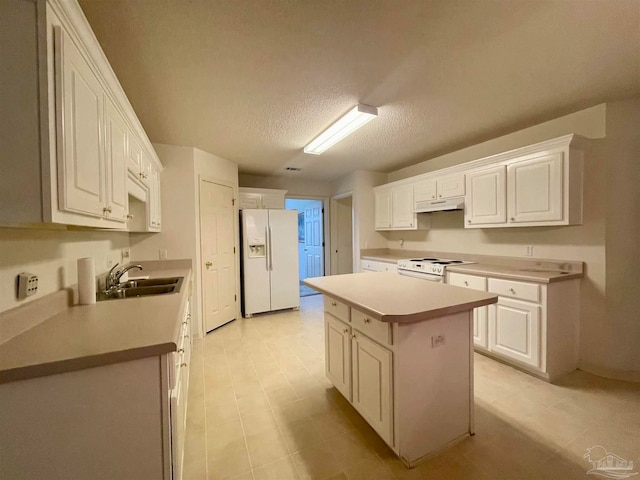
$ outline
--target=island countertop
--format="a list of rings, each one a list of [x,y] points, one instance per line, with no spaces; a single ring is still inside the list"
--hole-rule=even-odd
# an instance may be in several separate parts
[[[413,323],[440,317],[468,310],[497,302],[497,295],[489,293],[422,280],[389,272],[374,272],[370,273],[359,273],[308,278],[302,282],[311,287],[369,315],[374,319],[385,322]]]

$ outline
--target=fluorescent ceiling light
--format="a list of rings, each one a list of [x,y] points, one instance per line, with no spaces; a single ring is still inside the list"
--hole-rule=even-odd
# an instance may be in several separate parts
[[[377,108],[361,104],[359,104],[351,110],[311,142],[304,148],[304,152],[310,154],[318,155],[356,130],[377,116]]]

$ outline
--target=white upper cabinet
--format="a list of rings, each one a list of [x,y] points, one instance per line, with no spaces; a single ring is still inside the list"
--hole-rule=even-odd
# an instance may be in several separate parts
[[[564,137],[503,154],[495,162],[493,167],[482,167],[467,173],[467,193],[465,201],[465,227],[472,228],[542,226],[582,224],[583,160],[583,154],[574,135],[569,135]]]
[[[586,140],[578,136],[571,134],[414,177],[375,187],[376,203],[376,230],[419,229],[421,220],[430,217],[418,214],[413,227],[404,206],[409,193],[395,193],[397,189],[413,185],[413,211],[423,212],[431,210],[433,206],[455,197],[464,197],[464,228],[483,228],[572,225],[581,224],[583,220],[583,148]]]
[[[285,200],[286,190],[241,187],[239,190],[239,209],[285,209]]]
[[[467,172],[466,177],[467,189],[467,196],[465,202],[465,226],[483,226],[487,224],[492,224],[505,223],[506,219],[506,167],[502,165],[495,167],[487,168],[476,171]]]
[[[129,203],[127,171],[138,173],[137,180],[149,187],[149,180],[138,175],[154,168],[161,172],[162,167],[154,151],[77,2],[73,0],[48,0],[39,2],[0,2],[0,16],[7,19],[0,60],[3,65],[3,88],[9,99],[2,114],[11,119],[4,154],[21,160],[3,165],[3,178],[0,183],[0,223],[24,224],[48,223],[119,229],[127,228]]]
[[[392,212],[391,205],[392,199],[391,190],[379,190],[375,192],[375,226],[376,230],[387,229],[391,229],[392,225]]]
[[[392,210],[392,226],[394,229],[405,228],[413,228],[416,222],[416,216],[413,210],[413,185],[405,185],[391,190],[392,196],[391,204]]]
[[[374,188],[375,198],[375,230],[410,230],[427,229],[429,225],[428,217],[422,215],[418,216],[414,211],[414,184],[403,183],[399,185],[379,187]]]
[[[563,217],[563,155],[561,151],[509,164],[507,168],[507,185],[508,199],[507,199],[509,222],[515,223],[561,221]]]
[[[67,211],[100,217],[107,214],[106,187],[103,134],[104,123],[104,93],[99,81],[67,32],[57,26],[54,30],[55,37],[56,69],[58,73],[56,81],[57,119],[57,139],[59,147],[58,177],[59,181],[59,208]]]
[[[109,219],[123,222],[127,221],[128,207],[127,177],[128,145],[128,132],[124,118],[118,111],[109,98],[105,97],[106,141],[106,162],[107,214]]]
[[[414,184],[414,191],[415,209],[419,211],[422,203],[429,202],[436,200],[445,199],[464,196],[465,192],[465,178],[464,174],[457,174],[436,178],[431,178],[419,181]]]

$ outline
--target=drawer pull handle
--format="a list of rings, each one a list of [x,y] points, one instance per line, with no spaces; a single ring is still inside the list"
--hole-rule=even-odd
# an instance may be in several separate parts
[[[183,325],[187,325],[187,321],[186,320],[182,322]]]
[[[512,294],[516,294],[516,291],[512,288],[509,289],[509,290]]]
[[[331,302],[331,305],[334,307],[338,306],[337,305],[337,303],[335,302]]]
[[[351,336],[352,339],[355,339],[356,337],[355,333],[354,335],[353,333]]]
[[[178,353],[184,353],[184,348],[182,348],[178,350]]]
[[[470,285],[468,283],[468,281],[464,281],[464,285],[466,286]]]
[[[370,323],[370,319],[369,318],[365,318],[364,321],[365,325],[366,324]]]
[[[513,218],[512,216],[510,219],[511,222],[514,222],[515,220],[514,216]]]
[[[344,329],[343,333],[346,334],[350,333],[349,332],[349,329]]]
[[[179,366],[183,367],[187,367],[187,363],[183,363]]]

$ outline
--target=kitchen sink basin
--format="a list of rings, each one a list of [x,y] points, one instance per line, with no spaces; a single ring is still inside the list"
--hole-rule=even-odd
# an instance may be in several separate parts
[[[155,286],[176,285],[182,282],[183,277],[168,277],[166,278],[140,279],[141,280],[131,280],[122,283],[118,285],[118,288],[134,288],[151,286]]]
[[[133,298],[148,296],[170,294],[179,292],[183,281],[183,277],[171,277],[169,278],[162,278],[128,281],[118,285],[117,287],[109,291],[102,291],[97,294],[97,301]]]

